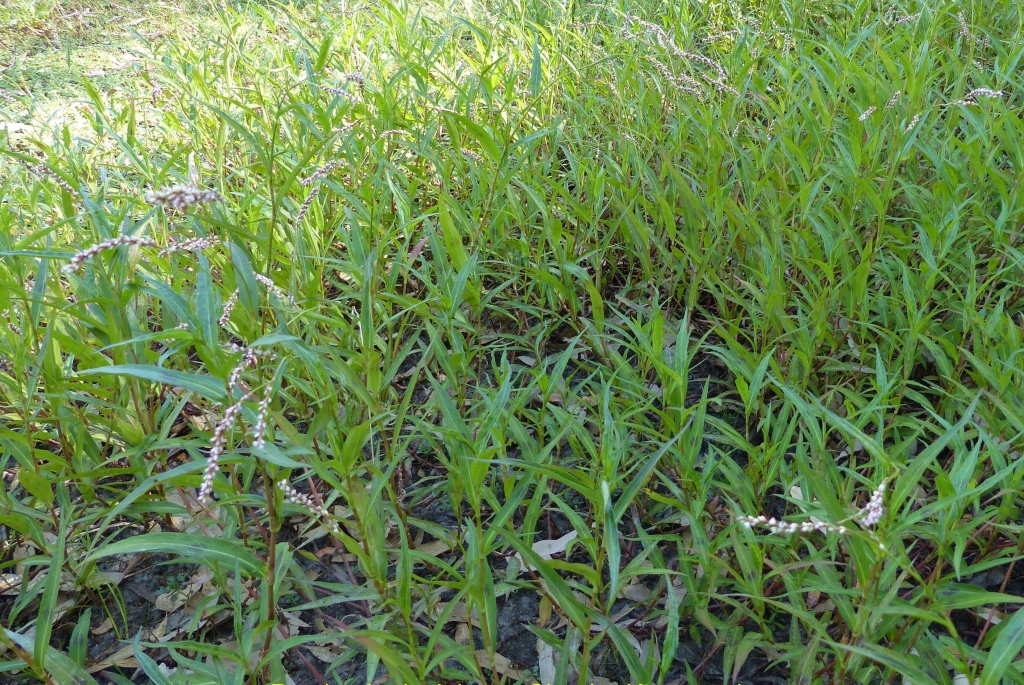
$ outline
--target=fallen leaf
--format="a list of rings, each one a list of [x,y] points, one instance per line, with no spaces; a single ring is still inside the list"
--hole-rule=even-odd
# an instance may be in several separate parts
[[[21,584],[21,576],[14,574],[0,574],[0,594],[7,595],[16,595],[19,593]]]
[[[85,669],[90,674],[98,673],[112,666],[116,666],[124,668],[137,668],[139,664],[134,655],[134,647],[130,645],[118,650],[101,661]]]
[[[95,635],[102,635],[108,632],[113,628],[113,624],[110,618],[108,616],[101,624],[95,628],[91,629],[90,632]]]
[[[554,683],[556,674],[556,667],[554,655],[554,648],[549,644],[540,638],[537,639],[539,678],[539,683]]]
[[[332,663],[339,655],[327,648],[315,645],[307,645],[306,648],[311,654],[319,660],[326,663]]]
[[[574,530],[569,533],[555,540],[542,540],[533,544],[533,551],[543,559],[551,559],[553,555],[564,552],[569,542],[577,538],[577,532]]]
[[[176,590],[158,595],[155,600],[154,605],[159,610],[168,613],[175,611],[186,604],[192,596],[199,592],[203,588],[203,583],[189,583]]]
[[[822,614],[828,612],[835,611],[836,607],[832,600],[827,600],[819,604],[813,609],[813,614]]]
[[[643,602],[650,598],[650,590],[643,584],[638,582],[628,584],[620,588],[620,597],[636,602]]]
[[[299,628],[306,628],[310,627],[309,624],[302,620],[297,613],[295,613],[284,611],[280,611],[281,615],[285,618],[290,628],[298,629]],[[292,633],[297,633],[297,630],[293,630]]]
[[[445,620],[445,623],[453,622],[464,623],[468,623],[479,628],[479,618],[475,609],[472,617],[468,616],[466,605],[464,601],[460,601],[452,607]],[[436,605],[434,615],[435,619],[439,618],[443,611],[447,608],[448,604],[443,602]]]
[[[487,668],[492,668],[501,675],[518,680],[524,678],[524,672],[514,668],[511,661],[507,658],[495,652],[493,664],[486,650],[478,650],[476,654],[478,662],[483,666]]]
[[[571,541],[577,538],[577,532],[574,530],[569,533],[557,539],[541,540],[533,544],[532,549],[541,559],[550,560],[555,554],[559,554],[564,552]],[[535,570],[517,552],[515,558],[521,565],[520,574],[529,570]]]
[[[545,627],[550,622],[552,613],[552,605],[551,601],[547,595],[542,595],[540,601],[538,627]]]
[[[657,641],[648,639],[641,643],[641,648],[640,659],[642,663],[660,663],[661,655]]]
[[[417,550],[427,555],[434,556],[444,553],[452,549],[452,545],[444,540],[435,540],[415,547]]]

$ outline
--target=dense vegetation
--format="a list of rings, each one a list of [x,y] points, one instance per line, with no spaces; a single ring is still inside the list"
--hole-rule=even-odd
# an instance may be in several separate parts
[[[657,4],[520,2],[454,5],[420,4],[224,5],[194,32],[130,42],[139,66],[113,88],[82,85],[79,127],[38,121],[39,88],[3,81],[0,138],[0,472],[0,681],[15,683],[113,683],[516,682],[983,683],[1024,682],[1018,653],[1024,645],[1021,488],[1024,423],[1024,97],[1024,12],[1011,0],[895,5],[807,0]]]

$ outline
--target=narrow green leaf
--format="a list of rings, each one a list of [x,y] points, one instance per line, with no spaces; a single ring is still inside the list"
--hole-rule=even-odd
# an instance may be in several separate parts
[[[47,506],[52,505],[54,498],[51,482],[47,478],[32,471],[32,470],[22,466],[18,472],[18,481],[25,490],[31,495]]]
[[[684,427],[677,435],[668,441],[653,455],[646,462],[617,500],[614,509],[614,518],[616,522],[620,520],[635,496],[650,477],[662,457],[679,439],[685,432],[687,427]]]
[[[200,254],[198,280],[195,302],[196,318],[200,335],[209,350],[217,348],[219,309],[218,303],[219,299],[213,281],[209,261],[204,255]]]
[[[971,608],[989,604],[1000,604],[1004,603],[1019,604],[1024,604],[1024,598],[1013,595],[988,591],[980,587],[968,584],[946,583],[938,587],[936,591],[936,597],[940,607],[946,610]]]
[[[533,37],[533,50],[530,81],[530,92],[532,97],[537,97],[539,93],[542,75],[541,68],[541,60],[538,35],[535,33]]]
[[[232,566],[237,562],[242,569],[250,573],[255,573],[263,569],[263,563],[238,540],[206,537],[206,536],[181,533],[158,532],[140,535],[106,545],[88,555],[84,561],[93,562],[99,559],[119,554],[148,553],[160,553],[200,559]]]
[[[340,457],[343,474],[350,474],[362,452],[362,449],[370,435],[371,427],[370,423],[366,422],[358,425],[351,429],[345,440]]]
[[[980,679],[980,685],[998,685],[1002,680],[1008,669],[1013,668],[1012,663],[1024,646],[1024,609],[1019,609],[1006,621],[1000,627],[1000,631],[989,653],[989,657],[983,669]]]
[[[47,659],[50,653],[50,639],[53,627],[59,590],[64,569],[67,535],[67,509],[62,507],[58,537],[53,546],[53,550],[38,611],[33,656],[38,666],[45,668]]]
[[[832,643],[836,647],[865,657],[894,670],[899,675],[906,679],[907,685],[930,685],[935,679],[920,667],[920,659],[909,654],[902,653],[877,645],[867,643],[860,645],[851,645]]]
[[[51,647],[47,647],[46,670],[58,685],[99,685],[82,667],[75,663],[66,655]],[[1,627],[8,639],[26,651],[33,652],[33,641],[25,636]]]
[[[208,376],[202,376],[169,369],[144,365],[129,364],[125,365],[107,366],[97,368],[78,370],[78,375],[112,374],[128,376],[161,383],[174,387],[180,387],[194,392],[212,401],[223,402],[226,398],[224,384],[221,380]]]

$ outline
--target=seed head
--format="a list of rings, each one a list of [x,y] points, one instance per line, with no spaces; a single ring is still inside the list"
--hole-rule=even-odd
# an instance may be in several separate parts
[[[218,467],[218,462],[227,440],[227,435],[242,407],[242,401],[229,406],[225,411],[223,418],[216,424],[211,441],[207,465],[199,492],[199,500],[203,503],[209,502],[212,497],[214,480]]]
[[[862,122],[866,120],[876,111],[877,111],[877,107],[871,106],[860,115],[858,119]]]
[[[973,37],[969,26],[964,16],[963,12],[959,12],[957,16],[960,25],[960,29],[959,36],[966,38],[971,38]]]
[[[724,68],[718,63],[706,56],[681,50],[664,29],[652,23],[644,21],[635,16],[627,15],[626,19],[633,24],[639,26],[641,30],[636,31],[626,28],[623,32],[623,37],[627,40],[648,38],[653,37],[655,43],[665,51],[685,61],[697,64],[713,71],[714,76],[701,72],[701,77],[720,92],[728,92],[734,95],[739,94],[728,82],[728,77]]]
[[[40,164],[38,165],[33,165],[29,167],[37,176],[51,179],[70,194],[75,195],[76,192],[71,185],[58,174],[44,165]]]
[[[204,190],[192,185],[176,185],[147,193],[144,199],[151,204],[159,205],[175,211],[184,211],[193,206],[223,201],[223,197],[215,190]]]
[[[162,258],[181,251],[192,252],[201,252],[216,246],[219,244],[219,239],[214,237],[200,237],[190,239],[180,243],[175,242],[172,240],[169,245],[160,251],[159,256]]]
[[[235,289],[234,291],[224,305],[222,314],[218,321],[218,325],[223,328],[226,327],[229,322],[231,313],[239,297],[239,289]]]
[[[305,508],[312,514],[317,517],[335,533],[341,532],[336,522],[332,519],[326,507],[313,501],[311,497],[295,490],[286,479],[282,479],[278,484],[278,486],[289,501]]]
[[[766,526],[774,534],[780,535],[797,533],[805,534],[817,531],[825,533],[836,533],[844,536],[850,530],[844,526],[837,526],[823,522],[813,517],[803,522],[788,522],[770,518],[761,515],[756,517],[746,516],[740,516],[736,518],[745,528],[749,529],[755,526]]]
[[[892,25],[896,26],[915,21],[921,16],[920,13],[915,13],[915,14],[899,17],[892,21]]]
[[[309,210],[316,196],[318,195],[320,186],[314,186],[301,206],[295,221],[295,225],[299,225]]]
[[[869,528],[873,527],[879,523],[885,513],[885,509],[883,500],[887,482],[883,481],[872,494],[867,504],[861,511],[860,523],[865,527]]]
[[[124,235],[119,236],[119,237],[107,240],[92,246],[83,251],[78,253],[72,257],[68,264],[64,266],[64,271],[70,273],[75,271],[86,261],[92,257],[104,251],[124,245],[155,246],[155,242],[152,238]]]
[[[265,445],[265,436],[267,425],[267,418],[272,397],[272,384],[268,383],[264,390],[264,393],[258,407],[257,418],[257,422],[253,430],[253,445],[258,448],[262,449]]]
[[[296,306],[297,304],[294,298],[278,286],[269,278],[261,274],[254,274],[255,279],[280,298],[288,301],[292,306]]]
[[[14,335],[19,336],[23,335],[22,329],[17,325],[16,320],[12,315],[9,309],[3,309],[2,315],[6,322],[8,328]]]
[[[703,84],[689,76],[684,74],[676,76],[669,70],[667,66],[658,61],[653,59],[648,59],[651,63],[660,74],[665,81],[671,84],[679,90],[690,94],[699,97],[703,94]]]
[[[236,349],[231,351],[242,351],[242,357],[236,366],[229,372],[228,385],[228,390],[229,394],[240,385],[241,375],[246,368],[253,366],[258,358],[272,356],[272,352],[266,349],[249,347],[240,350]]]
[[[999,91],[983,88],[978,88],[967,93],[963,99],[953,104],[968,106],[974,106],[978,104],[978,98],[1001,98],[1003,95],[1003,91]]]
[[[325,165],[316,170],[313,174],[308,177],[300,180],[301,184],[308,187],[318,180],[328,175],[345,163],[341,160],[336,160]]]

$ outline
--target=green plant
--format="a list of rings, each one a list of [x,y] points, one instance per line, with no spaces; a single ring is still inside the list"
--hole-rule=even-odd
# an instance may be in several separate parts
[[[149,72],[128,94],[102,92],[86,81],[87,137],[60,128],[50,140],[7,140],[0,209],[1,339],[0,523],[9,531],[0,568],[13,591],[0,602],[5,672],[52,682],[89,682],[86,644],[92,619],[109,613],[134,660],[153,682],[261,684],[304,669],[335,680],[386,675],[396,682],[736,681],[758,671],[800,682],[1021,682],[1021,517],[1023,234],[1020,7],[998,0],[879,12],[872,2],[775,1],[728,5],[688,2],[664,7],[511,3],[468,7],[462,15],[436,4],[225,6],[203,36],[140,43]],[[156,640],[128,615],[115,574],[155,553],[196,565],[205,587],[189,596],[189,620]],[[529,664],[508,659],[510,607],[521,596],[536,598],[536,615],[514,623],[536,643]]]

